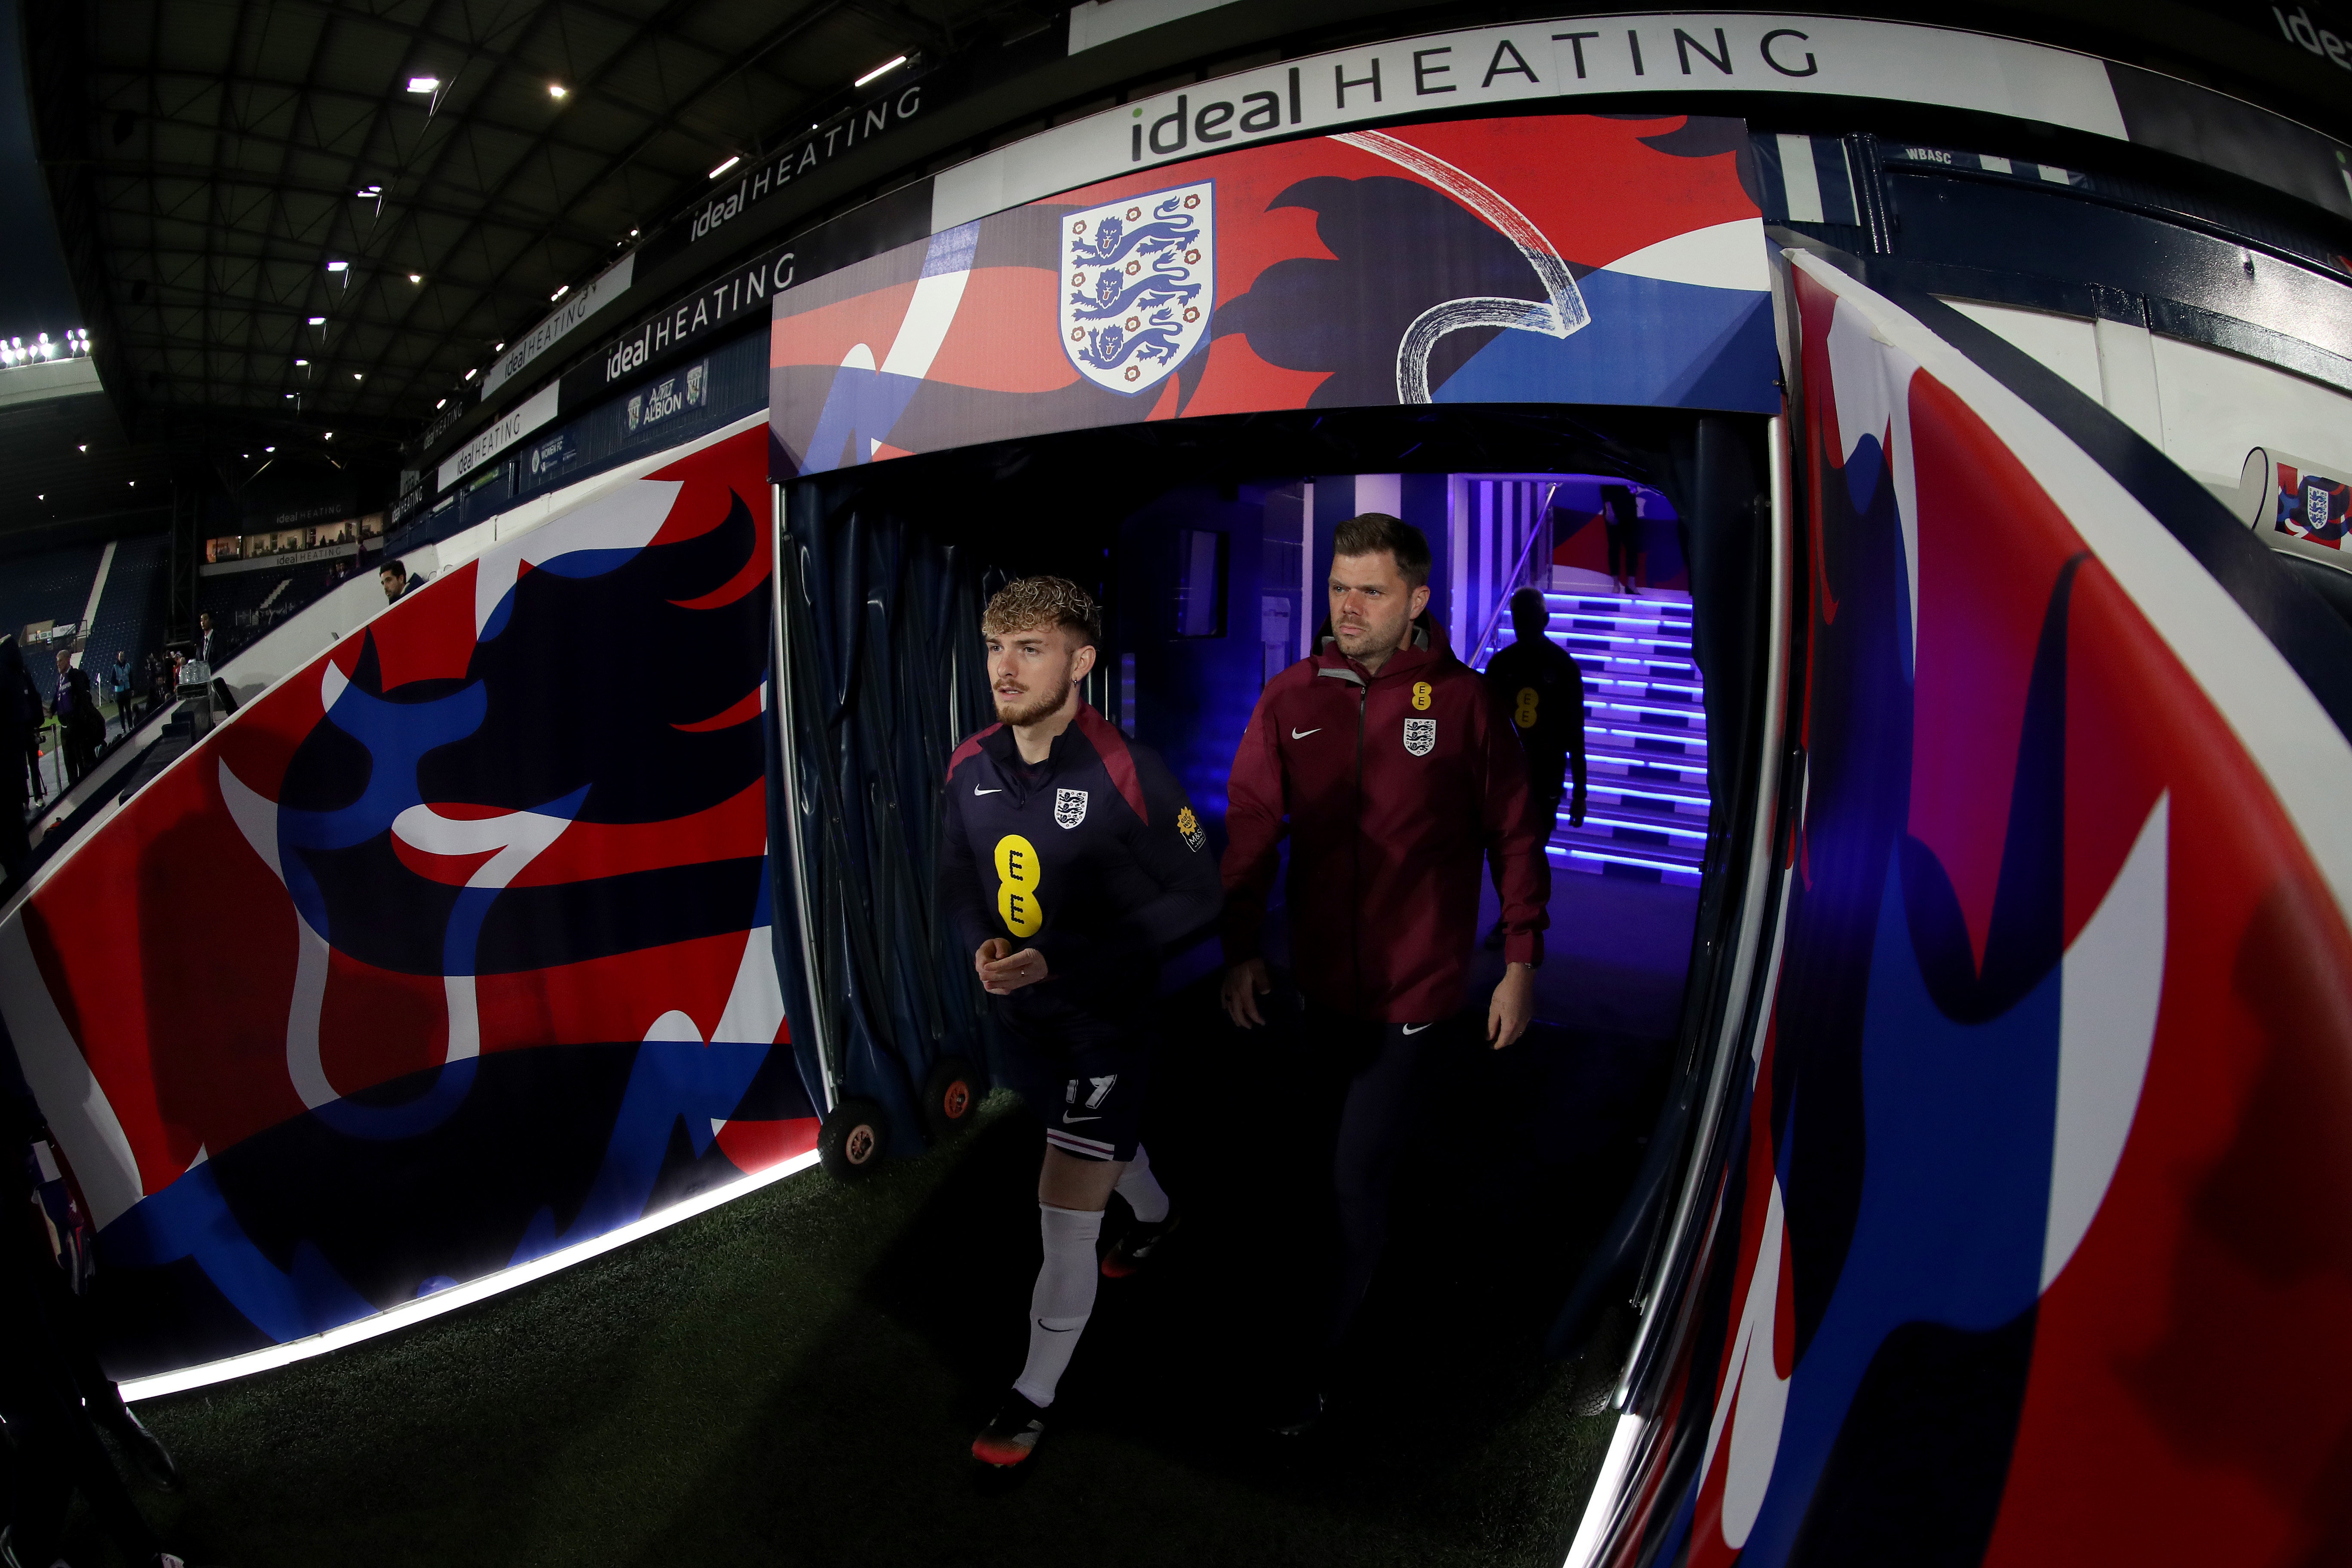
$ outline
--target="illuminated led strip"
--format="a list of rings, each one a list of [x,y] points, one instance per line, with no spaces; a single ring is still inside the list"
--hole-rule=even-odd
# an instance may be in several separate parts
[[[1552,854],[1562,855],[1570,859],[1581,859],[1633,866],[1666,872],[1696,875],[1700,870],[1698,867],[1687,864],[1642,858],[1629,856],[1601,853],[1580,849],[1563,849],[1554,847],[1547,847]]]
[[[1664,738],[1645,731],[1614,728],[1605,728],[1603,733],[1622,736],[1636,740],[1660,740]],[[1671,742],[1685,747],[1685,755],[1690,749],[1704,751],[1707,745],[1704,737]]]
[[[1664,757],[1659,752],[1634,752],[1631,758],[1611,752],[1597,752],[1591,762],[1612,762],[1619,766],[1649,766],[1680,774],[1675,783],[1694,783],[1697,785],[1706,785],[1707,770],[1705,765],[1688,769],[1675,763],[1673,757]],[[1612,773],[1591,781],[1595,790],[1615,790],[1619,786],[1608,782]],[[1658,762],[1651,762],[1651,757],[1658,757]]]
[[[818,1163],[819,1155],[813,1150],[720,1187],[696,1195],[601,1236],[310,1336],[196,1366],[121,1383],[119,1390],[126,1402],[151,1399],[278,1368],[409,1327],[540,1279],[621,1247]]]
[[[1631,787],[1594,784],[1591,793],[1618,796],[1621,801],[1627,796],[1634,796],[1641,799],[1682,804],[1690,804],[1711,807],[1711,803],[1705,795],[1685,795]]]
[[[1590,1494],[1562,1568],[1598,1568],[1599,1558],[1607,1541],[1608,1530],[1645,1422],[1640,1416],[1628,1413],[1619,1415],[1592,1489]]]
[[[1622,668],[1630,673],[1635,668],[1647,671],[1662,671],[1669,677],[1689,681],[1696,674],[1696,658],[1664,657],[1638,651],[1607,651],[1598,648],[1565,647],[1572,658],[1581,654],[1582,660],[1601,660],[1601,673]]]
[[[1606,612],[1572,610],[1552,612],[1553,621],[1608,621],[1688,630],[1693,624],[1687,620],[1674,620],[1659,616],[1623,615]]]
[[[1676,648],[1688,651],[1691,646],[1689,640],[1657,637],[1638,637],[1630,635],[1571,630],[1562,634],[1563,637],[1573,637],[1587,643],[1604,643],[1610,645],[1631,644],[1636,647]]]
[[[1703,724],[1704,715],[1687,714],[1676,710],[1653,703],[1648,704],[1616,702],[1604,702],[1598,705],[1618,711],[1639,713],[1651,713],[1680,718],[1696,718]]]
[[[1587,826],[1622,827],[1638,831],[1654,832],[1677,837],[1703,839],[1706,837],[1706,830],[1684,827],[1672,827],[1657,824],[1600,817],[1588,813],[1584,821]]]

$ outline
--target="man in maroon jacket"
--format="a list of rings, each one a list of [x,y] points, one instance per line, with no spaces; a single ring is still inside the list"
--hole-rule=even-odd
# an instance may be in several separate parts
[[[1232,767],[1227,822],[1224,1011],[1242,1028],[1265,1022],[1257,999],[1272,990],[1260,937],[1280,838],[1291,839],[1287,897],[1296,984],[1307,1005],[1307,1032],[1338,1106],[1331,1167],[1339,1243],[1321,1355],[1339,1345],[1370,1280],[1384,1239],[1389,1187],[1420,1096],[1420,1070],[1431,1047],[1475,1026],[1465,1005],[1485,861],[1491,859],[1501,893],[1507,969],[1486,1008],[1485,1037],[1499,1049],[1522,1035],[1532,1015],[1533,968],[1541,958],[1543,830],[1529,812],[1526,765],[1508,721],[1492,710],[1481,679],[1448,649],[1443,630],[1425,615],[1431,555],[1423,535],[1394,517],[1371,512],[1338,528],[1328,589],[1330,615],[1317,652],[1266,685]],[[1276,1429],[1300,1433],[1321,1414],[1319,1388],[1305,1386],[1276,1411]]]

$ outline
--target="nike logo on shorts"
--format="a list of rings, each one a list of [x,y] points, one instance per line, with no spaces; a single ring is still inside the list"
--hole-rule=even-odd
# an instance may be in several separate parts
[[[1297,740],[1319,732],[1320,727],[1315,729],[1301,731],[1294,728],[1291,732],[1291,739]]]
[[[1402,1033],[1406,1036],[1411,1036],[1424,1031],[1433,1026],[1429,1024],[1424,1024],[1420,1026],[1406,1025],[1402,1026]]]
[[[1074,1116],[1065,1113],[1062,1119],[1064,1125],[1089,1121],[1103,1119],[1097,1115]]]
[[[1003,788],[982,789],[976,786],[973,791],[975,796],[996,793],[1003,793]]]

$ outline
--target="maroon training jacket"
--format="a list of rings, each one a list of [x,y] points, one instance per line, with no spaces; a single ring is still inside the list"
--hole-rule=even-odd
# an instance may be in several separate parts
[[[1279,841],[1286,830],[1292,843],[1287,890],[1297,983],[1309,999],[1359,1018],[1401,1023],[1441,1020],[1461,1008],[1477,928],[1482,864],[1491,857],[1500,883],[1507,962],[1539,963],[1547,915],[1541,826],[1530,821],[1525,764],[1510,725],[1493,713],[1481,679],[1448,649],[1443,630],[1423,615],[1408,644],[1371,676],[1326,637],[1320,654],[1288,668],[1266,686],[1245,731],[1232,770],[1223,878],[1226,892],[1224,942],[1229,963],[1257,957]]]

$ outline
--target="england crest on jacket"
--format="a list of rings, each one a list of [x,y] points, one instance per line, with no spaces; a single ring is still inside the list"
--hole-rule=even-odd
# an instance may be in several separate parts
[[[1203,182],[1071,213],[1064,220],[1062,241],[1066,266],[1059,320],[1064,349],[1081,375],[1098,385],[1131,395],[1154,388],[1205,342],[1214,298],[1213,182]]]
[[[1437,720],[1425,718],[1408,718],[1403,721],[1402,742],[1409,753],[1417,757],[1427,755],[1435,747],[1437,732]]]
[[[1086,790],[1064,788],[1057,790],[1054,814],[1056,825],[1065,829],[1075,829],[1082,824],[1086,817],[1089,795]]]

